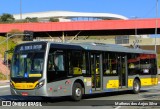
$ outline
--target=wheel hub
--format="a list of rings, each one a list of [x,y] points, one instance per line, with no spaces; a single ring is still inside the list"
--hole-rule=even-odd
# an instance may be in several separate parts
[[[81,96],[81,89],[80,88],[76,88],[76,96]]]
[[[139,86],[138,83],[136,83],[134,84],[134,88],[137,92],[139,90]]]

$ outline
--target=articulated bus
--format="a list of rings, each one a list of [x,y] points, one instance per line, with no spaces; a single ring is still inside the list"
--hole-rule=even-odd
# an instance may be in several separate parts
[[[14,53],[12,58],[11,73],[10,87],[12,95],[33,96],[43,96],[47,97],[66,96],[70,96],[77,101],[82,99],[82,95],[89,94],[117,91],[127,90],[131,90],[135,93],[139,93],[140,89],[143,87],[147,87],[154,86],[158,84],[157,71],[157,66],[156,53],[153,51],[138,49],[129,48],[118,45],[107,44],[93,43],[83,43],[79,44],[67,43],[58,43],[46,41],[47,42],[41,41],[43,42],[30,42],[18,45],[15,48]]]

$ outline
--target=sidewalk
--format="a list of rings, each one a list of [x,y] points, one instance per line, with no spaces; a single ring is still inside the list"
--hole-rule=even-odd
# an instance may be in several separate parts
[[[5,86],[10,84],[10,81],[8,80],[0,80],[0,86]]]

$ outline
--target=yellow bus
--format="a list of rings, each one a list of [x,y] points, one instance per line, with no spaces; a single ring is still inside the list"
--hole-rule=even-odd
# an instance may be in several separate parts
[[[60,96],[70,96],[77,101],[82,99],[82,95],[87,94],[92,94],[97,93],[117,91],[126,90],[133,90],[134,93],[139,93],[141,87],[147,87],[154,86],[158,84],[157,73],[157,66],[156,53],[153,51],[144,50],[140,49],[134,49],[125,47],[118,45],[105,44],[93,43],[83,43],[79,44],[67,43],[59,43],[51,42],[45,41],[47,42],[31,42],[18,45],[15,48],[12,60],[11,71],[11,85],[10,83],[11,94],[15,95],[30,96],[47,96],[51,97]]]

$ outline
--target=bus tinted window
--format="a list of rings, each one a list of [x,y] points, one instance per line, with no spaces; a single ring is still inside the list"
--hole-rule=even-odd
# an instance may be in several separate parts
[[[68,53],[69,63],[69,74],[72,75],[79,75],[86,74],[86,60],[85,53],[81,51],[71,51]]]
[[[128,54],[127,59],[128,57],[128,74],[131,75],[139,74],[140,72],[140,59],[139,54]]]
[[[60,79],[68,77],[67,76],[67,72],[65,70],[65,51],[61,50],[52,49],[51,47],[51,49],[48,56],[47,72],[47,80],[48,82],[52,82]]]
[[[14,78],[21,78],[36,77],[41,77],[42,75],[43,66],[44,60],[44,52],[36,53],[32,53],[31,51],[31,53],[15,54],[13,56],[12,63],[13,61],[12,66],[12,73],[11,77]]]
[[[103,59],[103,74],[106,75],[117,75],[117,58],[116,53],[105,53]]]
[[[140,54],[140,62],[141,72],[139,72],[143,75],[157,74],[157,70],[155,69],[157,69],[156,62],[155,57],[156,59],[156,55],[146,54]]]
[[[128,74],[131,75],[137,74],[144,75],[157,74],[156,58],[156,55],[152,54],[128,54]]]
[[[49,55],[48,60],[48,70],[51,71],[64,71],[64,57],[62,53],[58,52],[55,51],[54,53]]]

